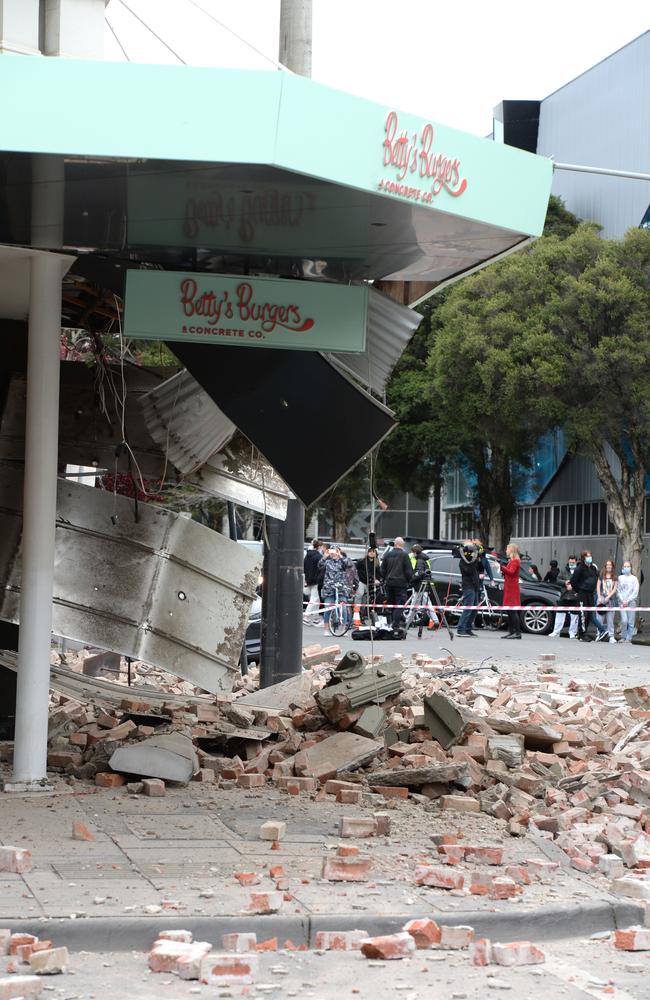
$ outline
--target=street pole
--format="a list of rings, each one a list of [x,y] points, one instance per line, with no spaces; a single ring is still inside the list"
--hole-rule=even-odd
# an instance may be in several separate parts
[[[266,687],[301,673],[302,667],[303,587],[305,512],[304,505],[297,499],[288,500],[286,521],[268,518],[264,552],[262,599],[261,654],[260,687]],[[280,25],[279,60],[286,68],[299,75],[311,77],[312,17],[312,0],[281,0]]]

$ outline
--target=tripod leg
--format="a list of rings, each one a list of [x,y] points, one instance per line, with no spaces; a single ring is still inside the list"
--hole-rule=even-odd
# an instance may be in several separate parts
[[[440,609],[438,613],[448,632],[449,637],[452,642],[454,639],[454,635],[448,621],[446,613],[443,609],[441,600],[440,600],[435,583],[430,581],[429,585],[433,594],[435,603]]]

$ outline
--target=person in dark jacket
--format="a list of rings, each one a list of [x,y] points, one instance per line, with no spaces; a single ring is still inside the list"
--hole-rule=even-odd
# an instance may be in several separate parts
[[[423,578],[424,574],[431,571],[431,565],[429,560],[424,554],[422,545],[415,543],[412,547],[409,556],[414,576],[418,582]]]
[[[560,572],[558,562],[557,560],[550,560],[550,567],[544,577],[544,582],[546,583],[557,584],[559,578]]]
[[[408,596],[407,591],[413,577],[413,569],[408,556],[404,550],[404,540],[400,537],[396,537],[392,546],[384,555],[381,565],[381,574],[386,589],[388,604],[393,605],[404,605]],[[397,628],[404,622],[403,607],[392,607],[392,628]]]
[[[304,612],[303,619],[305,624],[314,625],[319,625],[318,613],[320,606],[318,583],[319,576],[318,568],[322,558],[321,551],[321,544],[318,539],[313,539],[310,548],[304,557],[303,569],[305,581],[305,587],[309,595],[309,600]]]
[[[355,562],[360,585],[357,593],[358,601],[361,607],[361,619],[364,620],[368,606],[377,604],[378,591],[381,585],[381,576],[379,559],[375,548],[369,548],[365,556]]]
[[[462,600],[463,605],[470,606],[478,603],[481,580],[480,574],[481,566],[479,549],[473,542],[466,542],[459,549],[459,565],[461,576]],[[471,630],[476,614],[475,610],[462,611],[456,635],[467,637],[474,636],[477,634]]]
[[[571,582],[567,584],[567,589],[573,591],[577,594],[580,605],[589,607],[596,605],[596,593],[599,573],[597,566],[593,563],[592,554],[589,550],[584,550],[581,554],[575,570],[571,578]],[[594,621],[597,631],[597,641],[607,634],[594,611],[581,612],[582,630],[578,637],[584,641],[591,641],[588,632],[590,621]]]

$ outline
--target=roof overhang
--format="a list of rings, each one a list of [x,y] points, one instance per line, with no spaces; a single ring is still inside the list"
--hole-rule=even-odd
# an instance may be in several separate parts
[[[14,56],[0,61],[0,88],[13,96],[4,109],[0,148],[14,154],[45,154],[65,160],[66,231],[64,245],[97,251],[126,248],[143,256],[165,247],[167,266],[177,266],[184,249],[209,262],[215,254],[256,256],[271,253],[306,268],[302,273],[350,281],[376,279],[436,283],[458,277],[542,232],[553,169],[548,160],[346,94],[288,73],[142,65]],[[97,235],[108,232],[103,215],[94,232],[90,221],[110,194],[114,210],[124,208],[127,229],[102,244]],[[187,225],[188,202],[207,209],[192,228]],[[220,220],[209,213],[216,203],[226,207]],[[240,226],[248,208],[257,226]]]

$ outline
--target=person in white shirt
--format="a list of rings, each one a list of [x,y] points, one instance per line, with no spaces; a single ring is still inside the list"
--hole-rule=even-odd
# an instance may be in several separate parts
[[[635,609],[639,592],[639,580],[632,572],[630,561],[623,562],[621,575],[619,575],[617,588],[621,622],[621,642],[631,642],[634,632]]]

